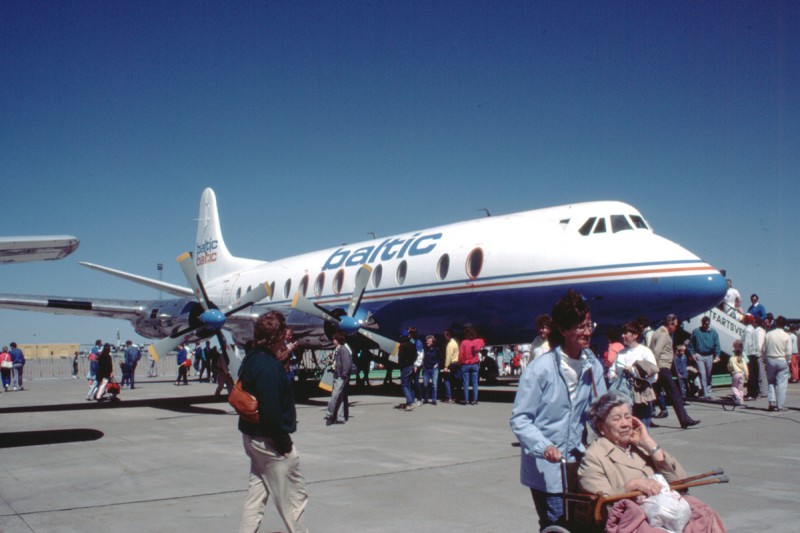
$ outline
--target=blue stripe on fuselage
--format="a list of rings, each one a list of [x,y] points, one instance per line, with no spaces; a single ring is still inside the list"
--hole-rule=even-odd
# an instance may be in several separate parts
[[[584,279],[549,285],[520,286],[509,281],[533,276],[529,274],[483,278],[464,288],[464,281],[434,283],[369,292],[362,302],[361,310],[373,312],[383,334],[392,337],[409,325],[414,325],[423,333],[438,333],[445,328],[473,324],[479,325],[488,342],[495,344],[530,342],[536,334],[534,320],[537,315],[549,313],[554,303],[572,286],[587,299],[594,319],[600,326],[617,325],[641,315],[656,321],[671,312],[681,317],[688,317],[713,307],[723,298],[727,287],[724,278],[718,273],[706,271],[698,274],[669,275],[622,279]],[[672,261],[621,266],[626,267],[649,267],[693,263],[704,266],[702,261]],[[611,268],[607,266],[549,271],[545,274],[584,273]],[[319,298],[317,302],[326,307],[344,306],[349,298],[330,300]],[[495,283],[494,287],[486,289],[479,288],[485,282]],[[398,293],[398,298],[384,299],[387,293]]]

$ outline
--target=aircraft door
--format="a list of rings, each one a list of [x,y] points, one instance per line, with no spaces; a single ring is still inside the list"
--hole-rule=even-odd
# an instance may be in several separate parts
[[[237,297],[234,292],[239,278],[238,274],[224,280],[223,284],[222,293],[219,305],[223,307],[227,306],[237,299]]]

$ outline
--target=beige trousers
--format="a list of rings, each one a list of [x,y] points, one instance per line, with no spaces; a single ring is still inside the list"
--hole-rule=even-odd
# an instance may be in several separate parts
[[[244,507],[239,532],[244,533],[253,533],[258,532],[270,494],[272,495],[277,509],[287,528],[289,533],[308,531],[303,522],[302,518],[308,499],[304,478],[299,470],[299,456],[294,445],[290,454],[284,455],[275,449],[271,439],[243,434],[244,449],[251,461],[248,495]]]

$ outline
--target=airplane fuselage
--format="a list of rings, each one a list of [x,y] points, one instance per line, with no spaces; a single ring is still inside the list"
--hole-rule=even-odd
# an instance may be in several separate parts
[[[214,192],[208,188],[202,193],[193,258],[182,253],[182,269],[187,258],[204,284],[210,301],[221,308],[230,308],[224,327],[232,332],[238,345],[252,338],[253,317],[273,308],[283,312],[304,347],[329,347],[323,320],[292,305],[298,291],[312,304],[331,312],[343,314],[353,298],[356,274],[365,265],[372,270],[356,312],[346,320],[383,337],[396,340],[402,330],[413,324],[421,334],[440,334],[446,327],[458,334],[465,325],[474,325],[489,344],[529,343],[536,336],[535,316],[549,313],[554,303],[573,287],[589,302],[593,319],[600,327],[617,325],[642,315],[653,321],[672,313],[689,318],[721,302],[727,288],[721,273],[684,248],[655,234],[640,213],[630,205],[615,201],[589,202],[484,218],[390,236],[267,262],[232,256],[223,241]],[[132,301],[0,295],[1,308],[128,319],[140,335],[150,338],[183,337],[185,329],[196,326],[202,310],[197,291],[105,267],[84,263],[88,266],[180,297],[154,301]],[[250,303],[249,290],[267,282],[270,296],[236,313],[241,299]]]
[[[379,331],[393,338],[403,329],[413,324],[423,333],[439,333],[445,328],[459,329],[468,324],[477,325],[489,343],[500,344],[530,342],[535,335],[534,317],[548,312],[568,288],[575,288],[589,301],[594,321],[604,325],[619,324],[643,314],[654,320],[672,312],[685,317],[715,305],[725,293],[726,283],[719,272],[682,247],[653,233],[648,227],[633,227],[632,216],[644,221],[634,208],[618,202],[596,202],[479,219],[330,249],[270,262],[207,282],[208,291],[220,305],[228,305],[250,287],[267,279],[274,286],[272,300],[253,306],[252,315],[274,308],[281,309],[296,328],[321,334],[321,322],[289,308],[293,294],[300,289],[308,299],[326,308],[347,306],[356,270],[365,263],[374,269],[360,308],[374,317]],[[610,221],[610,216],[625,216],[629,228],[612,231],[581,233],[581,229],[592,216]]]

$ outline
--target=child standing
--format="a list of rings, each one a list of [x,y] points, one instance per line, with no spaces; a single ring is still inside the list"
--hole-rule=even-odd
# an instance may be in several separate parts
[[[679,344],[675,350],[675,356],[673,360],[674,369],[678,379],[679,387],[682,396],[684,400],[687,398],[687,388],[688,374],[686,350],[686,346],[683,344]]]
[[[744,384],[748,378],[748,366],[742,354],[743,348],[743,343],[740,339],[733,342],[733,349],[734,353],[729,360],[728,365],[728,369],[731,375],[731,388],[735,406],[743,405],[744,389]]]

